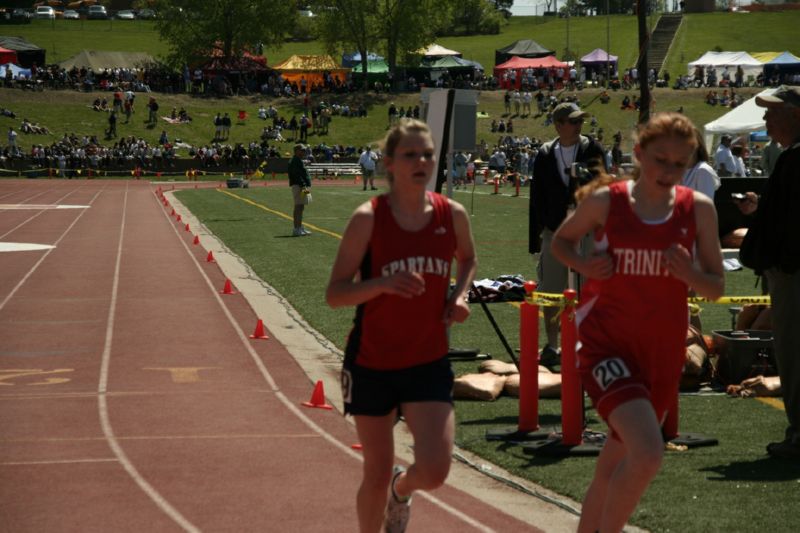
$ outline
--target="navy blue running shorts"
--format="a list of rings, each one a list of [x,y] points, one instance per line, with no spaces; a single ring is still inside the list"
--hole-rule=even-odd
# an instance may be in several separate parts
[[[404,369],[392,370],[376,370],[363,367],[352,363],[347,365],[342,369],[341,378],[342,391],[346,415],[386,416],[403,403],[418,402],[438,402],[453,403],[452,393],[454,377],[448,357],[433,362]]]

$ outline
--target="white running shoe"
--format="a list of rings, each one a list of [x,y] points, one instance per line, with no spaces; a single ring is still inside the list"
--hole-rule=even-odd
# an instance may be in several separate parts
[[[408,524],[410,517],[410,513],[411,495],[401,500],[396,494],[395,489],[395,484],[400,475],[407,469],[399,464],[394,466],[390,494],[386,512],[385,522],[384,524],[386,533],[404,533]]]
[[[301,226],[300,230],[302,235],[305,236],[311,235],[311,232],[307,230],[304,226]]]
[[[302,230],[302,228],[294,228],[292,235],[294,237],[304,236],[305,235]]]

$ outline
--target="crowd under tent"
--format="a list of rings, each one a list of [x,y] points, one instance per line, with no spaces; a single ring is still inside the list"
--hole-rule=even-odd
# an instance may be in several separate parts
[[[349,53],[342,53],[342,67],[353,68],[362,63],[362,56],[360,52],[357,51]],[[367,52],[367,59],[368,63],[373,62],[377,63],[381,61],[385,62],[385,58],[372,52]]]
[[[612,55],[605,51],[599,48],[597,48],[580,59],[581,66],[586,68],[588,78],[593,71],[605,75],[608,67],[610,67],[611,76],[614,76],[617,72],[618,56]]]
[[[564,69],[565,77],[568,73],[569,64],[558,60],[555,56],[549,56],[538,58],[524,58],[516,56],[501,64],[496,66],[493,73],[498,79],[502,79],[504,73],[508,71],[513,70],[517,72],[516,83],[512,86],[505,86],[502,88],[521,88],[522,80],[524,76],[524,71],[529,68],[537,69],[546,68],[560,68]]]
[[[750,78],[754,79],[763,72],[763,64],[748,53],[743,51],[731,52],[715,52],[711,51],[706,53],[698,59],[688,64],[688,72],[689,76],[693,76],[696,67],[700,66],[704,68],[713,67],[717,70],[717,80],[721,79],[723,70],[727,67],[732,81],[733,81],[737,67],[741,66],[746,80]]]
[[[79,69],[84,68],[99,71],[106,69],[124,68],[131,69],[139,69],[156,62],[154,58],[148,54],[140,52],[127,52],[84,50],[74,56],[58,64],[67,71],[74,67]]]
[[[513,57],[532,58],[539,58],[554,55],[556,51],[547,49],[534,41],[529,39],[523,39],[515,42],[505,47],[495,51],[495,66],[499,65],[507,61]]]
[[[787,51],[782,53],[764,64],[764,73],[766,78],[769,79],[776,74],[780,76],[795,75],[800,74],[800,59]]]
[[[0,36],[0,47],[16,52],[17,58],[15,63],[25,68],[30,68],[35,64],[40,67],[45,65],[46,54],[45,50],[26,40],[20,37]]]
[[[310,91],[312,84],[320,85],[324,83],[324,77],[325,73],[329,73],[334,78],[338,77],[343,83],[351,69],[340,67],[330,55],[294,55],[272,67],[280,72],[284,79],[299,86],[303,78],[307,81],[306,90]]]

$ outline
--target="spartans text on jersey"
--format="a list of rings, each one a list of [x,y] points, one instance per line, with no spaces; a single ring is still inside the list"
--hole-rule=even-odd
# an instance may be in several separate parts
[[[450,262],[439,258],[427,256],[412,256],[391,261],[381,267],[381,274],[384,278],[390,276],[400,271],[406,271],[414,273],[429,274],[437,275],[449,279],[450,275]]]

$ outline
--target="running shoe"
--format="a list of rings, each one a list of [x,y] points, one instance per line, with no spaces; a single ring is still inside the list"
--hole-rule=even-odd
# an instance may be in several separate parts
[[[297,237],[305,235],[304,234],[302,230],[302,228],[294,228],[292,235],[293,237]]]
[[[410,517],[410,512],[411,496],[401,499],[396,495],[395,488],[395,484],[400,475],[405,471],[405,467],[398,465],[394,466],[391,487],[391,492],[387,506],[385,521],[385,529],[386,533],[404,533],[408,524]]]
[[[301,226],[300,230],[302,236],[306,236],[311,235],[311,232],[307,230],[304,226]]]

